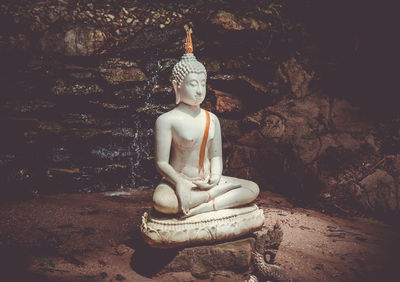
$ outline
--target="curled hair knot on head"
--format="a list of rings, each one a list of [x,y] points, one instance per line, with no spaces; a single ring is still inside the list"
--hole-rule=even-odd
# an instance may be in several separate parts
[[[176,83],[179,88],[181,84],[186,76],[191,73],[204,73],[207,77],[207,73],[205,68],[203,64],[197,60],[193,53],[187,53],[182,56],[182,57],[180,61],[174,66],[172,73],[172,80],[177,82]]]

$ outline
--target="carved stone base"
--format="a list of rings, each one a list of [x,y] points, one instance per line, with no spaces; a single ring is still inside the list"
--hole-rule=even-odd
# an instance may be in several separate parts
[[[248,206],[205,213],[186,218],[169,218],[161,217],[151,213],[145,213],[142,218],[141,232],[144,239],[150,246],[158,248],[170,248],[194,245],[205,243],[209,244],[236,238],[249,234],[262,228],[264,221],[264,216],[263,211],[254,204]]]

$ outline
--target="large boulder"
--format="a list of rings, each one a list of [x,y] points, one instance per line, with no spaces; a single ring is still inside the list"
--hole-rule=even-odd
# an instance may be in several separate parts
[[[298,97],[303,97],[311,92],[309,87],[311,82],[315,76],[315,72],[312,70],[308,70],[293,57],[291,58],[284,62],[280,65],[277,71],[277,75],[279,79],[283,80],[283,82],[289,85],[292,93]]]
[[[241,137],[236,140],[241,146],[232,144],[227,152],[227,165],[228,173],[237,177],[249,177],[263,186],[272,185],[283,193],[300,198],[309,199],[317,197],[327,197],[331,201],[340,201],[347,197],[357,201],[359,206],[363,206],[366,210],[375,211],[379,209],[391,212],[396,212],[395,205],[388,195],[395,193],[398,183],[394,160],[389,176],[381,177],[387,184],[383,190],[368,188],[374,186],[376,182],[369,179],[366,184],[359,183],[370,173],[370,169],[382,158],[380,154],[380,143],[375,133],[373,124],[363,119],[359,109],[343,99],[329,97],[318,91],[300,98],[295,98],[286,97],[276,104],[265,108],[246,117],[240,127]],[[370,194],[369,190],[376,191],[377,195],[372,202],[368,202],[365,195]]]
[[[226,30],[233,30],[237,31],[246,30],[254,30],[256,31],[261,30],[265,30],[269,27],[268,23],[249,17],[241,17],[229,12],[223,10],[219,10],[221,11],[216,12],[211,19],[211,23]]]
[[[400,193],[400,187],[399,182],[396,182],[392,175],[385,171],[378,168],[374,173],[364,178],[360,183],[361,190],[361,194],[360,199],[365,208],[369,210],[381,213],[400,213],[400,200],[398,196]]]
[[[41,50],[45,52],[53,52],[60,53],[66,56],[89,56],[102,53],[106,43],[107,37],[103,31],[94,27],[86,26],[78,26],[66,31],[56,32],[47,31],[40,40]]]
[[[243,103],[240,99],[229,93],[217,90],[213,90],[215,94],[216,98],[216,111],[221,114],[226,113],[240,113],[243,109]]]
[[[361,144],[373,145],[374,141],[368,130],[373,130],[373,126],[360,117],[358,108],[353,106],[348,101],[335,99],[331,102],[328,96],[318,93],[314,93],[302,99],[290,99],[284,100],[274,106],[268,107],[256,113],[250,117],[254,122],[259,125],[259,130],[263,136],[281,143],[291,144],[295,152],[304,163],[310,164],[330,147],[342,147],[352,150],[357,150]],[[360,133],[360,128],[363,129]]]
[[[129,82],[146,81],[147,79],[146,75],[143,72],[138,66],[136,62],[130,61],[121,60],[117,58],[112,58],[103,63],[100,67],[100,74],[108,83],[113,84],[117,84]]]

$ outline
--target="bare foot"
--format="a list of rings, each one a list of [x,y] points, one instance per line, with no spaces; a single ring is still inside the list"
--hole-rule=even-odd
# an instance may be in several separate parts
[[[214,210],[213,207],[213,200],[210,201],[205,203],[203,203],[193,208],[188,211],[187,216],[191,216],[202,213],[209,212]]]

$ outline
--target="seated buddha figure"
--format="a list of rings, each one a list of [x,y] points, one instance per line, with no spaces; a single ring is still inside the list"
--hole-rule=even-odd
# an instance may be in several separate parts
[[[251,181],[222,175],[223,167],[221,129],[217,116],[199,107],[205,98],[207,73],[204,65],[195,58],[191,41],[190,32],[188,30],[185,47],[186,52],[178,63],[174,66],[172,76],[172,83],[175,91],[177,107],[159,116],[155,125],[155,151],[156,167],[163,177],[160,184],[156,188],[153,195],[154,209],[161,213],[168,214],[176,214],[183,213],[185,217],[207,212],[242,206],[253,201],[259,193],[258,185]]]

